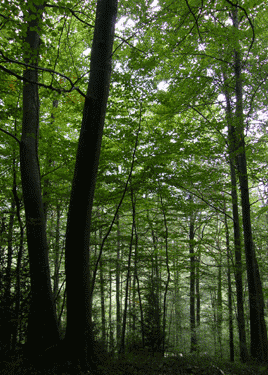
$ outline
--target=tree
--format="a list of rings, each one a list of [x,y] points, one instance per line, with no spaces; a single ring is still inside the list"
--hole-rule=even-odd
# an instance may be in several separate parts
[[[39,36],[43,10],[44,12],[44,2],[37,4],[30,0],[27,3],[27,9],[25,15],[25,19],[27,23],[27,30],[24,42],[24,60],[26,67],[23,76],[25,80],[23,86],[23,111],[22,134],[20,144],[20,153],[21,177],[26,218],[27,240],[30,264],[31,280],[31,308],[28,320],[28,326],[27,343],[30,347],[30,351],[37,350],[43,350],[55,343],[59,340],[59,335],[55,307],[53,301],[50,278],[44,209],[42,200],[38,151],[39,114],[38,75],[37,67],[38,63],[40,40]]]
[[[247,166],[245,147],[245,142],[243,112],[243,90],[241,72],[242,74],[241,59],[238,44],[234,51],[235,88],[236,103],[234,123],[235,131],[235,152],[237,171],[240,185],[244,238],[244,243],[246,258],[249,294],[251,338],[251,356],[263,362],[268,360],[268,346],[267,333],[264,315],[264,303],[261,280],[253,242],[251,221]],[[238,15],[238,8],[237,6],[232,9],[232,17],[234,29],[238,30],[239,26]]]
[[[252,236],[265,301],[267,294],[266,244],[267,240],[266,201],[267,138],[265,118],[261,119],[260,112],[267,108],[266,85],[267,56],[265,22],[267,11],[260,0],[235,3],[226,0],[169,2],[159,0],[157,6],[146,0],[122,3],[113,49],[110,42],[112,26],[106,29],[108,36],[105,49],[107,65],[103,64],[103,76],[95,72],[97,48],[91,48],[94,28],[101,24],[99,17],[95,25],[96,3],[89,1],[76,3],[59,1],[43,4],[45,17],[36,19],[32,13],[28,22],[36,20],[40,40],[39,57],[30,62],[21,54],[27,17],[27,3],[4,0],[0,7],[1,36],[0,109],[1,122],[0,145],[0,265],[0,294],[3,317],[2,325],[11,323],[12,327],[0,339],[14,346],[25,343],[28,312],[30,305],[29,260],[24,233],[30,202],[23,206],[20,176],[15,174],[20,166],[18,149],[22,120],[22,87],[35,87],[29,94],[29,104],[39,98],[39,114],[32,105],[32,122],[23,121],[23,129],[39,129],[38,140],[39,176],[36,180],[41,187],[35,190],[41,209],[36,217],[44,217],[44,236],[38,238],[43,244],[46,234],[47,262],[52,272],[45,279],[53,285],[52,308],[56,310],[62,339],[67,325],[66,339],[55,347],[56,339],[43,344],[44,359],[61,356],[86,367],[87,362],[97,362],[101,351],[97,341],[106,341],[102,349],[111,351],[113,356],[133,348],[149,348],[153,353],[169,351],[186,353],[197,347],[198,355],[205,346],[207,353],[233,358],[239,351],[242,362],[248,360],[246,338],[249,333],[248,287],[243,282],[246,265],[243,232],[239,232],[243,213],[239,194],[239,167],[236,156],[245,153]],[[236,86],[236,77],[243,80],[243,123],[238,120],[242,110],[237,107],[239,95]],[[98,88],[107,83],[106,87],[92,99],[94,76],[98,81]],[[234,51],[238,51],[241,65],[240,77],[236,75]],[[232,26],[232,12],[236,8],[239,18],[239,29]],[[237,128],[244,128],[244,150],[240,145]],[[26,134],[22,134],[33,150],[38,143]],[[233,319],[232,297],[236,303],[238,320]],[[114,73],[109,84],[111,56],[114,62]],[[22,75],[22,67],[34,76],[30,80]],[[32,322],[36,327],[43,311],[40,311]],[[68,301],[66,306],[65,272],[67,276]],[[40,333],[29,326],[38,341]],[[86,95],[89,73],[91,84]],[[113,11],[108,12],[111,26]],[[110,90],[106,109],[108,85]],[[114,328],[117,332],[114,346]],[[89,68],[90,53],[93,59]]]
[[[105,115],[109,91],[111,72],[111,62],[114,33],[117,10],[117,0],[107,0],[97,2],[96,17],[91,57],[91,70],[86,99],[84,106],[83,117],[79,140],[67,222],[65,263],[67,292],[67,318],[66,341],[72,355],[82,358],[82,362],[88,363],[92,342],[91,301],[93,290],[90,290],[89,243],[90,239],[90,226],[95,186],[98,168]],[[75,343],[75,354],[74,351],[74,341]]]

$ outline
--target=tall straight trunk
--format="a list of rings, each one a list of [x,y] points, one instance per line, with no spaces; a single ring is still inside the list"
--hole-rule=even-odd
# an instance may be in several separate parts
[[[8,244],[7,259],[7,265],[5,269],[5,273],[3,274],[4,284],[4,293],[3,297],[1,301],[0,310],[0,321],[1,327],[5,327],[1,331],[0,344],[1,342],[1,350],[11,350],[11,342],[12,328],[14,316],[12,309],[11,290],[11,270],[12,262],[13,248],[12,243],[15,211],[15,203],[14,199],[12,199],[9,219],[7,240]]]
[[[138,263],[138,236],[136,222],[135,220],[134,232],[135,230],[135,244],[134,263],[134,267],[133,286],[133,334],[136,335],[136,329],[137,313],[136,298],[136,294],[139,293],[139,289],[138,270],[137,271]],[[132,202],[135,204],[136,204],[136,202]]]
[[[106,345],[106,325],[105,310],[104,281],[103,269],[103,265],[102,256],[99,261],[99,272],[100,290],[101,310],[101,325],[102,339],[102,343],[105,347]],[[99,242],[101,245],[102,241],[102,231],[100,227],[99,232]],[[100,250],[98,251],[101,251],[101,247],[100,245]],[[96,250],[98,247],[99,246],[96,246]]]
[[[128,302],[129,296],[128,298],[129,289],[129,285],[131,282],[130,267],[131,269],[131,260],[132,252],[133,240],[135,225],[135,206],[133,198],[133,191],[131,187],[132,212],[132,228],[130,241],[129,250],[127,272],[126,284],[125,299],[123,317],[122,327],[121,340],[121,344],[119,349],[119,353],[124,355],[125,353],[125,337],[126,333],[127,315],[127,308]]]
[[[225,90],[226,108],[226,114],[228,129],[229,155],[230,163],[231,189],[232,202],[233,224],[235,255],[235,267],[234,271],[235,275],[237,305],[237,316],[239,336],[240,359],[244,363],[248,360],[249,356],[247,347],[245,323],[243,290],[242,259],[241,248],[242,248],[240,232],[239,215],[238,205],[237,188],[234,153],[236,140],[235,133],[235,129],[232,116],[230,95],[227,89]],[[227,81],[224,75],[224,81]]]
[[[140,315],[141,333],[142,346],[144,349],[145,344],[144,339],[144,317],[142,303],[141,292],[140,288],[140,284],[139,279],[137,271],[135,275],[137,284],[137,290],[139,299]]]
[[[161,194],[160,193],[160,198],[162,211],[163,215],[165,231],[165,257],[167,273],[167,278],[165,284],[164,298],[163,305],[163,335],[162,352],[162,356],[164,356],[166,340],[166,326],[167,306],[167,296],[170,279],[169,257],[168,254],[168,230],[166,216],[162,198]],[[159,278],[157,278],[157,285],[159,285],[159,280],[162,280]],[[159,295],[159,286],[158,288],[157,295]]]
[[[195,276],[196,286],[196,327],[199,327],[200,325],[200,252],[199,254],[195,256],[195,268],[196,272]]]
[[[58,311],[57,306],[60,306],[60,297],[58,296],[59,288],[59,278],[60,258],[60,204],[58,203],[56,208],[57,212],[56,221],[55,238],[54,253],[54,279],[53,292],[54,302],[56,306],[56,311],[57,309]],[[57,298],[59,298],[58,302]]]
[[[13,188],[12,190],[14,198],[16,209],[16,215],[18,222],[20,230],[19,243],[19,247],[17,257],[16,272],[15,270],[16,276],[16,282],[15,295],[16,293],[15,302],[15,307],[14,314],[15,324],[13,324],[12,341],[12,350],[15,350],[17,343],[17,337],[19,322],[20,309],[21,291],[21,264],[23,252],[24,232],[24,228],[23,223],[21,217],[21,206],[19,198],[17,192],[16,170],[15,159],[13,159]]]
[[[121,331],[121,314],[120,293],[120,235],[119,216],[119,212],[117,215],[117,250],[116,271],[116,338],[117,348],[119,348],[120,339]]]
[[[231,273],[230,264],[231,253],[230,249],[230,245],[229,230],[227,221],[227,217],[226,213],[224,217],[225,229],[226,238],[227,260],[227,270],[228,292],[228,301],[229,323],[229,339],[230,361],[234,363],[234,343],[233,316],[232,295]],[[224,202],[224,212],[225,210],[225,200]]]
[[[220,259],[218,267],[218,279],[217,298],[217,327],[218,339],[220,350],[220,355],[222,359],[222,323],[223,319],[222,308],[222,261],[221,250],[219,246],[219,255]]]
[[[45,218],[41,192],[40,173],[38,157],[39,106],[38,86],[34,83],[23,82],[23,110],[22,133],[20,147],[20,155],[21,177],[26,220],[27,239],[30,265],[31,289],[31,303],[30,312],[28,320],[27,344],[31,346],[31,351],[41,350],[55,343],[59,338],[59,334],[50,281],[47,240],[45,225]],[[27,12],[25,15],[25,21],[27,24],[27,31],[24,43],[24,61],[37,67],[38,63],[38,54],[40,42],[40,37],[38,32],[41,22],[41,18],[44,6],[39,1],[38,5],[30,0],[27,3]],[[23,74],[24,78],[33,82],[37,82],[38,78],[37,69],[30,68],[26,68]]]
[[[112,52],[117,9],[117,0],[97,0],[96,19],[92,46],[89,82],[84,107],[82,123],[79,140],[69,208],[67,221],[65,259],[67,295],[67,325],[65,341],[70,354],[75,361],[79,359],[84,367],[89,362],[91,353],[94,360],[94,354],[89,344],[92,340],[91,307],[92,292],[90,288],[90,275],[89,252],[90,230],[91,217],[96,179],[97,175],[103,130],[110,85]]]
[[[136,276],[135,278],[137,263],[137,242],[136,229],[135,231],[135,244],[134,263],[134,272],[132,286],[132,307],[131,305],[132,313],[132,327],[131,327],[133,335],[135,335],[136,327],[137,314],[136,310]]]
[[[246,155],[245,146],[244,123],[243,112],[243,95],[241,69],[241,60],[239,50],[239,45],[237,42],[237,47],[234,52],[235,78],[235,90],[236,102],[235,115],[236,155],[236,162],[241,194],[242,217],[244,236],[244,243],[246,259],[249,297],[250,315],[251,349],[251,356],[259,361],[268,361],[268,346],[266,326],[264,316],[264,303],[262,287],[259,270],[254,248],[252,233],[248,180]],[[239,26],[237,11],[236,6],[233,11],[233,25],[236,30]]]
[[[110,267],[109,274],[109,297],[110,295],[109,302],[109,344],[108,348],[109,352],[114,354],[114,348],[115,350],[114,343],[114,332],[112,318],[113,318],[112,313],[112,282],[113,284],[112,276],[112,272],[111,267]],[[110,262],[110,265],[111,265],[112,262]]]
[[[228,272],[227,270],[228,290],[228,301],[229,321],[229,343],[230,357],[230,361],[233,362],[234,362],[234,338],[233,319],[233,314],[232,295],[232,288],[231,279],[230,260],[230,249],[228,250],[227,263]]]
[[[191,342],[190,351],[191,353],[196,351],[197,349],[196,330],[195,313],[195,265],[194,242],[194,217],[192,211],[190,215],[189,230],[189,243],[190,265],[190,322],[191,338]],[[190,203],[193,203],[192,196],[189,197]]]
[[[105,309],[105,305],[104,286],[103,267],[103,262],[101,258],[99,263],[100,279],[100,289],[101,307],[101,323],[102,341],[103,345],[107,346],[106,345],[106,326]]]

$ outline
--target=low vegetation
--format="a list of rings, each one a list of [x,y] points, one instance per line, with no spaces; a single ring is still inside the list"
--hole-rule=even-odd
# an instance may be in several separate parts
[[[79,365],[75,365],[68,361],[53,361],[47,361],[45,364],[43,358],[28,360],[22,353],[18,353],[0,362],[0,370],[2,375],[26,375],[30,374],[35,375],[82,375],[86,374],[99,375],[196,375],[266,375],[268,372],[268,365],[262,365],[252,362],[248,364],[242,364],[238,362],[233,363],[215,358],[208,355],[195,355],[193,354],[164,357],[156,355],[150,356],[141,354],[128,354],[117,359],[107,355],[101,356],[93,368],[87,371],[82,371]]]

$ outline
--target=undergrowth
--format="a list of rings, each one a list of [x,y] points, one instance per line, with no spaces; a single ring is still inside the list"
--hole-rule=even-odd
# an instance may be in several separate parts
[[[14,355],[0,361],[0,371],[1,375],[92,375],[268,375],[268,365],[253,363],[242,364],[239,362],[230,363],[232,362],[217,359],[209,356],[187,355],[180,357],[169,357],[165,358],[158,356],[153,357],[141,353],[138,355],[128,355],[122,356],[118,359],[106,356],[106,360],[96,361],[95,366],[89,370],[83,372],[78,365],[75,365],[67,361],[63,362],[55,361],[48,366],[40,362],[30,361],[23,357],[23,355]]]

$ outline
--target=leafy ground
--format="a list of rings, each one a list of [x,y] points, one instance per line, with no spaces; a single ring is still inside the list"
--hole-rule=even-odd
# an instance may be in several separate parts
[[[103,357],[103,361],[99,360],[98,364],[93,371],[82,372],[78,366],[74,366],[68,362],[59,366],[54,363],[42,363],[42,359],[34,365],[27,360],[22,355],[16,356],[12,356],[5,360],[0,360],[0,371],[1,375],[87,375],[97,375],[268,375],[268,365],[258,365],[253,363],[245,365],[238,363],[232,363],[225,361],[216,360],[208,356],[196,356],[190,355],[182,357],[170,357],[166,358],[152,357],[147,357],[142,355],[130,356],[116,360],[108,359]]]

